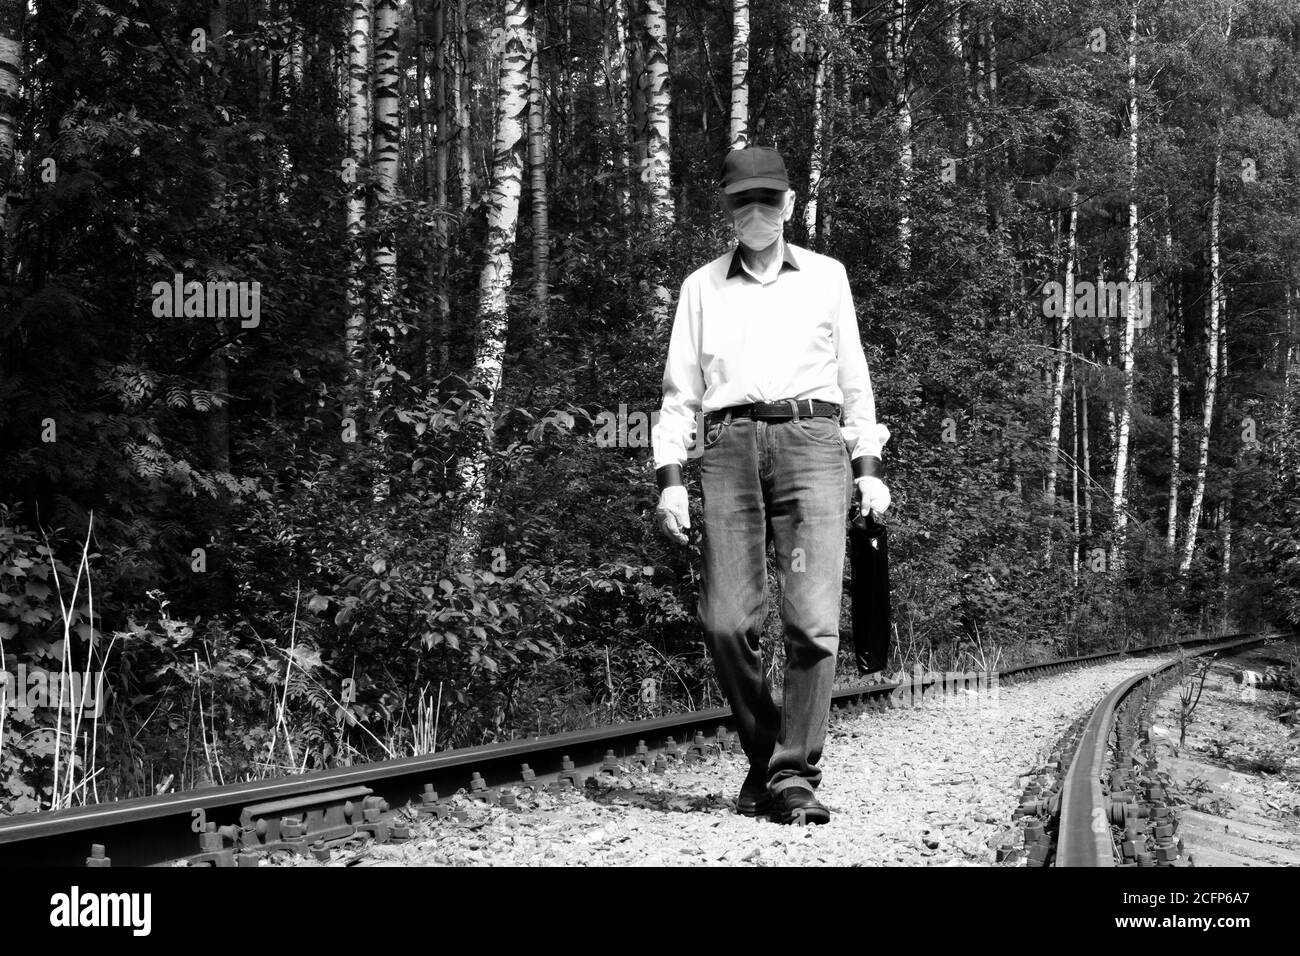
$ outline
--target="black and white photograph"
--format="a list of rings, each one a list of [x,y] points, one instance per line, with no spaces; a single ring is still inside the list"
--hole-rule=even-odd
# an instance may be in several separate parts
[[[408,901],[437,886],[563,888],[585,871],[671,868],[672,902],[710,908],[743,892],[804,893],[810,916],[832,899],[781,876],[729,887],[705,871],[821,870],[872,926],[939,912],[1017,912],[1030,894],[1048,899],[1021,927],[1148,943],[1172,928],[1226,947],[1287,922],[1272,874],[1300,865],[1300,0],[0,0],[0,867],[19,921],[54,939],[193,940],[196,898],[235,908],[272,896]],[[610,906],[661,905],[631,882],[597,879]],[[275,923],[273,910],[250,904],[245,927]],[[499,907],[471,925],[508,931]],[[201,877],[193,869],[257,869],[259,874]],[[560,933],[568,908],[542,909]]]

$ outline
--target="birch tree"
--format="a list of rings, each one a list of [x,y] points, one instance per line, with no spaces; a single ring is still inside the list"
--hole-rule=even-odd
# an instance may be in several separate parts
[[[748,144],[748,89],[750,14],[749,0],[733,0],[732,23],[731,87],[729,140],[731,150],[745,148]]]
[[[540,53],[535,42],[530,64],[529,106],[528,113],[528,143],[533,240],[534,299],[538,317],[538,337],[544,341],[547,334],[547,318],[550,292],[549,275],[549,231],[543,90],[539,60]]]
[[[1128,471],[1128,454],[1134,390],[1134,346],[1140,297],[1137,283],[1138,265],[1138,231],[1139,227],[1137,197],[1138,147],[1137,54],[1137,4],[1134,0],[1131,10],[1128,43],[1128,115],[1129,137],[1128,170],[1128,211],[1125,321],[1120,356],[1124,386],[1118,425],[1113,496],[1114,526],[1110,566],[1116,575],[1123,570],[1123,551],[1126,535],[1128,514],[1125,494]]]
[[[666,0],[640,0],[640,17],[646,76],[645,93],[647,156],[642,178],[649,186],[651,219],[654,231],[661,236],[672,223],[675,211],[671,190],[670,109],[671,105],[667,43]]]
[[[23,74],[23,51],[21,31],[24,3],[20,0],[0,0],[0,238],[8,234],[10,228],[8,206],[9,189],[16,172],[17,163],[16,144],[18,119],[21,111],[20,86]],[[0,240],[0,246],[7,245]]]
[[[670,114],[671,101],[670,96],[667,39],[666,0],[640,0],[641,43],[644,57],[646,156],[642,170],[642,179],[649,184],[648,210],[651,240],[656,245],[663,242],[673,223],[675,210],[671,189]],[[670,316],[670,295],[660,274],[653,278],[653,317],[655,330],[666,338]]]
[[[1054,514],[1056,507],[1058,467],[1065,377],[1067,366],[1066,352],[1070,351],[1074,296],[1074,262],[1077,244],[1078,214],[1078,194],[1076,190],[1071,192],[1064,269],[1064,301],[1060,323],[1059,344],[1061,351],[1057,353],[1052,382],[1052,409],[1048,448],[1048,469],[1045,496],[1049,508]],[[1047,532],[1045,560],[1051,563],[1052,537],[1050,526]]]
[[[450,56],[449,38],[454,32],[449,30],[450,0],[433,0],[431,15],[433,58],[432,92],[435,122],[432,197],[438,212],[434,221],[435,252],[431,283],[437,303],[436,332],[439,367],[446,369],[450,363],[450,303],[447,285],[449,242],[447,215],[449,168],[450,122],[448,89]],[[426,156],[426,169],[430,159]]]
[[[486,260],[480,276],[476,343],[473,377],[487,397],[489,407],[495,400],[503,379],[503,360],[506,342],[508,298],[512,275],[512,254],[515,245],[524,173],[526,134],[523,124],[529,111],[531,65],[537,52],[532,17],[527,0],[505,0],[504,28],[501,47],[491,189],[487,205]],[[453,563],[473,559],[481,543],[486,495],[486,463],[492,449],[493,435],[490,413],[484,427],[484,450],[478,455],[463,455],[457,471],[466,494],[462,543]]]
[[[351,266],[348,285],[348,306],[345,335],[350,368],[354,375],[359,374],[366,326],[364,274],[365,270],[365,254],[361,236],[365,228],[366,202],[360,175],[368,160],[370,131],[369,116],[369,55],[371,16],[370,0],[352,0],[352,17],[349,37],[348,132],[348,154],[344,162],[344,179],[353,184],[347,203],[347,228],[351,245]]]
[[[453,60],[453,71],[450,82],[456,126],[459,193],[459,209],[463,212],[472,204],[473,174],[470,147],[469,70],[468,0],[458,0],[456,20],[456,54]]]
[[[1182,559],[1179,565],[1179,575],[1185,575],[1190,568],[1194,555],[1206,484],[1211,429],[1219,369],[1218,365],[1219,351],[1221,284],[1220,261],[1221,139],[1215,149],[1209,228],[1209,294],[1207,300],[1207,344],[1206,369],[1198,461],[1187,521],[1187,528]]]
[[[378,303],[383,317],[388,321],[396,291],[397,267],[393,232],[386,222],[397,195],[397,183],[400,155],[399,98],[399,8],[397,0],[374,0],[375,32],[373,118],[374,218],[382,230],[374,254],[378,285]]]
[[[819,42],[817,48],[817,62],[813,86],[812,121],[812,139],[809,163],[809,183],[805,209],[805,226],[810,243],[815,238],[818,213],[818,200],[823,168],[825,146],[824,95],[825,97],[827,51],[825,43]],[[829,0],[818,0],[818,35],[828,26],[826,22],[829,15]]]
[[[1171,277],[1167,283],[1166,298],[1168,314],[1168,347],[1171,380],[1170,387],[1170,431],[1171,441],[1166,546],[1171,554],[1175,553],[1178,519],[1178,496],[1181,474],[1181,378],[1179,360],[1180,333],[1182,320],[1181,309],[1181,290],[1175,278]],[[1168,214],[1168,202],[1166,198],[1166,222],[1165,245],[1167,259],[1172,260],[1172,228]]]
[[[1220,582],[1222,586],[1226,620],[1226,613],[1228,580],[1231,568],[1232,540],[1232,524],[1231,517],[1233,490],[1231,479],[1233,471],[1229,470],[1224,483],[1225,491],[1219,506],[1219,524],[1222,534],[1221,559],[1221,577]],[[1220,312],[1222,328],[1220,334],[1220,366],[1224,383],[1224,408],[1229,408],[1229,362],[1228,333],[1226,320],[1226,290],[1220,288],[1224,295],[1224,300],[1220,305]]]

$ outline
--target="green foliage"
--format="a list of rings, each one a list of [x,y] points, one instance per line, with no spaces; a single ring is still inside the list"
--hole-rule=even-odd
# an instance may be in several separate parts
[[[490,397],[471,389],[486,193],[478,165],[491,123],[493,5],[470,2],[472,167],[468,207],[425,194],[417,102],[407,83],[400,196],[356,236],[363,253],[391,243],[398,263],[397,288],[380,295],[372,263],[360,272],[368,321],[360,358],[344,351],[352,245],[344,214],[352,190],[374,197],[370,169],[345,182],[338,56],[347,47],[346,2],[230,5],[231,30],[208,56],[190,49],[190,29],[209,20],[207,2],[36,4],[27,18],[28,73],[0,285],[0,502],[0,641],[8,667],[56,663],[64,651],[56,581],[66,589],[93,511],[95,621],[81,598],[71,612],[77,655],[115,640],[98,738],[101,799],[420,751],[496,740],[721,703],[695,620],[697,551],[668,545],[650,524],[655,495],[648,447],[606,447],[595,439],[600,412],[657,408],[667,338],[651,319],[662,296],[731,241],[716,207],[716,174],[725,148],[730,10],[672,3],[673,183],[678,222],[657,241],[635,180],[624,208],[615,94],[601,70],[606,26],[596,5],[544,6],[551,284],[544,313],[530,295],[531,199],[521,209],[501,390]],[[1079,193],[1078,277],[1118,276],[1127,254],[1126,19],[1121,8],[1040,0],[962,4],[965,64],[948,47],[947,3],[911,6],[906,71],[885,66],[886,8],[864,10],[853,27],[815,25],[807,4],[770,0],[753,5],[750,86],[754,141],[781,146],[801,196],[788,237],[839,258],[849,269],[881,418],[894,434],[886,450],[898,666],[991,666],[1157,638],[1190,626],[1300,622],[1300,375],[1284,369],[1294,333],[1299,155],[1294,13],[1274,0],[1248,4],[1225,38],[1217,5],[1200,1],[1141,12],[1138,182],[1141,275],[1157,284],[1156,322],[1139,337],[1125,570],[1094,572],[1089,555],[1111,545],[1114,454],[1106,415],[1123,396],[1111,324],[1077,320],[1073,380],[1089,394],[1093,534],[1074,536],[1069,463],[1059,464],[1056,502],[1044,501],[1055,330],[1036,306],[1041,284],[1061,276],[1070,193]],[[1163,545],[1170,463],[1170,299],[1181,301],[1182,515],[1186,515],[1201,430],[1209,188],[1216,143],[1223,143],[1222,248],[1230,363],[1217,400],[1198,556],[1185,576]],[[47,714],[10,711],[0,755],[0,813],[48,802],[53,739]],[[155,316],[151,288],[174,277],[261,282],[261,324]],[[804,235],[815,49],[829,51],[821,235]],[[467,500],[455,467],[469,454],[484,456],[488,489],[482,551],[469,568],[452,567]],[[896,97],[906,79],[916,114],[910,133],[912,176],[904,182]],[[1104,56],[1085,52],[1079,40],[1100,26],[1112,41]],[[1258,448],[1240,439],[1243,415],[1261,423]],[[791,48],[792,25],[809,30],[806,52]],[[1252,185],[1236,174],[1246,158],[1262,172]],[[1231,569],[1221,570],[1226,527],[1233,528]],[[899,224],[909,216],[908,264]]]

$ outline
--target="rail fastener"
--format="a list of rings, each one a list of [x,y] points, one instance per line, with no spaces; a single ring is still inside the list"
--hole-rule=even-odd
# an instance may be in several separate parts
[[[634,765],[640,765],[644,770],[648,770],[652,764],[652,760],[644,738],[637,741],[634,753],[631,757],[629,762]]]
[[[111,859],[106,854],[106,849],[104,845],[100,844],[93,844],[91,850],[90,856],[86,858],[85,865],[88,867],[111,867]]]

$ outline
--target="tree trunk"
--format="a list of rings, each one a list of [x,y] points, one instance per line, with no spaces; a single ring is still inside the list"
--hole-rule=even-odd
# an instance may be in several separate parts
[[[450,304],[447,285],[448,277],[449,234],[447,221],[450,131],[451,124],[448,109],[449,61],[449,37],[454,34],[449,29],[451,0],[432,0],[433,70],[432,80],[436,134],[433,168],[433,199],[436,209],[434,224],[435,258],[431,283],[437,303],[436,326],[434,330],[438,344],[438,368],[445,370],[450,366]]]
[[[1179,348],[1182,318],[1181,307],[1181,290],[1176,279],[1171,277],[1167,285],[1166,299],[1169,311],[1169,347],[1171,378],[1170,396],[1171,400],[1170,425],[1171,445],[1166,546],[1171,555],[1177,551],[1178,496],[1181,474],[1181,379],[1179,361]],[[1165,242],[1167,255],[1172,255],[1172,233],[1170,221],[1166,215],[1166,231]]]
[[[748,109],[748,88],[750,15],[749,0],[733,0],[733,13],[732,22],[733,30],[729,139],[730,149],[741,149],[747,147],[749,138]]]
[[[1079,392],[1072,355],[1070,368],[1071,390],[1071,423],[1072,427],[1071,478],[1071,493],[1073,545],[1071,551],[1072,585],[1076,590],[1079,584],[1080,540],[1079,463],[1079,442],[1080,428],[1079,405]],[[1071,329],[1069,349],[1073,353],[1073,329]]]
[[[348,308],[345,333],[350,373],[356,378],[361,375],[366,323],[365,282],[365,253],[361,235],[365,228],[366,206],[365,193],[360,181],[360,174],[367,162],[370,130],[368,109],[370,21],[370,0],[352,0],[352,20],[349,41],[348,134],[348,161],[354,186],[347,199],[347,228],[350,239],[352,259],[348,287]]]
[[[1193,493],[1189,509],[1183,556],[1179,566],[1179,574],[1184,576],[1190,568],[1195,553],[1197,534],[1203,503],[1207,473],[1211,429],[1218,376],[1221,286],[1219,241],[1221,185],[1220,180],[1221,140],[1216,144],[1209,229],[1209,250],[1210,292],[1207,304],[1207,364],[1198,462]]]
[[[397,0],[374,0],[375,28],[373,145],[374,197],[373,217],[380,232],[374,255],[377,278],[377,302],[380,313],[386,323],[392,320],[392,309],[396,293],[397,267],[392,225],[387,221],[396,198],[400,154],[399,99],[399,9]]]
[[[813,87],[811,151],[809,161],[809,183],[805,209],[805,224],[808,241],[811,246],[816,236],[819,194],[824,161],[825,139],[824,101],[826,84],[826,65],[828,54],[826,44],[820,42],[817,47],[817,63]],[[830,29],[826,22],[829,16],[829,0],[818,0],[818,32]]]
[[[1060,321],[1059,347],[1062,351],[1057,353],[1051,389],[1052,399],[1052,414],[1049,434],[1047,482],[1045,496],[1051,517],[1055,515],[1056,507],[1058,466],[1065,376],[1068,362],[1065,352],[1070,350],[1074,295],[1074,262],[1077,244],[1078,210],[1078,194],[1076,189],[1070,196],[1070,208],[1064,270],[1064,309]],[[1052,557],[1052,533],[1049,526],[1046,537],[1045,561],[1050,565]]]
[[[1223,593],[1224,612],[1226,621],[1228,590],[1228,580],[1231,568],[1232,526],[1231,528],[1231,508],[1233,499],[1232,476],[1235,468],[1226,475],[1224,495],[1220,505],[1222,540],[1221,586]],[[1220,365],[1222,373],[1224,395],[1223,406],[1226,410],[1229,406],[1229,368],[1228,335],[1226,316],[1226,291],[1225,299],[1220,308],[1221,321],[1222,327],[1220,336],[1221,354]]]
[[[612,79],[615,88],[611,106],[614,149],[620,175],[618,181],[618,202],[625,229],[625,239],[629,250],[631,241],[630,221],[631,217],[630,163],[632,132],[630,127],[632,90],[629,69],[627,14],[624,0],[610,0],[614,12],[613,35],[614,47],[611,58]]]
[[[641,178],[649,184],[649,210],[651,243],[657,246],[665,241],[674,220],[675,210],[671,187],[670,117],[671,108],[667,42],[666,0],[640,0],[640,30],[646,70],[646,139],[647,157]],[[652,318],[657,334],[665,341],[669,330],[670,310],[670,296],[661,274],[652,277],[654,301],[652,308]]]
[[[913,119],[907,70],[906,26],[907,0],[893,0],[893,13],[889,26],[887,53],[896,129],[899,140],[899,194],[898,247],[897,262],[901,271],[909,270],[911,261],[912,227],[910,214],[911,188],[914,171],[914,160],[912,135]]]
[[[642,37],[645,55],[646,85],[646,123],[647,157],[650,162],[647,180],[650,186],[650,212],[655,230],[661,235],[672,225],[675,211],[671,188],[670,118],[671,108],[667,46],[666,0],[640,0]]]
[[[469,70],[469,48],[468,5],[467,0],[458,0],[456,23],[456,52],[451,87],[455,115],[460,198],[459,208],[463,213],[472,203],[473,173],[471,159],[469,93],[470,89]]]
[[[1114,484],[1114,534],[1112,545],[1110,568],[1116,574],[1122,573],[1128,516],[1126,504],[1126,482],[1128,475],[1128,459],[1134,388],[1134,348],[1139,304],[1142,300],[1138,288],[1138,237],[1139,223],[1136,191],[1138,166],[1137,40],[1137,6],[1134,0],[1130,18],[1128,67],[1129,177],[1128,213],[1125,323],[1121,349],[1121,363],[1124,379],[1124,391],[1118,427]]]
[[[947,39],[950,54],[961,70],[959,91],[956,95],[957,104],[964,119],[964,135],[965,157],[969,156],[974,147],[975,134],[974,127],[969,108],[970,68],[967,60],[962,25],[962,5],[956,0],[949,0]]]
[[[1108,314],[1107,299],[1103,291],[1105,284],[1105,261],[1099,261],[1095,288],[1096,294],[1094,298],[1094,313],[1097,317],[1103,334],[1104,364],[1114,366],[1116,353],[1114,342],[1115,334]],[[1107,427],[1107,438],[1112,451],[1117,448],[1118,439],[1117,428],[1117,421],[1113,399],[1106,397]]]
[[[537,52],[528,0],[505,0],[504,39],[500,60],[491,192],[488,198],[486,260],[480,278],[477,340],[473,373],[474,381],[484,390],[489,408],[494,404],[502,384],[512,266],[511,256],[515,245],[524,172],[526,135],[523,123],[529,109],[531,63]],[[487,463],[493,448],[492,415],[486,415],[483,451],[478,455],[463,455],[457,471],[466,493],[462,538],[451,563],[473,562],[481,545],[485,512]]]
[[[535,43],[530,65],[530,78],[528,124],[528,141],[533,239],[534,299],[537,310],[537,336],[544,344],[547,337],[549,297],[549,230],[545,140],[544,103],[539,60],[540,53]]]
[[[1278,453],[1280,474],[1288,475],[1291,464],[1294,431],[1292,421],[1295,405],[1295,391],[1300,377],[1296,355],[1297,346],[1295,320],[1297,295],[1293,283],[1288,281],[1285,291],[1285,313],[1286,319],[1285,336],[1282,343],[1284,392],[1283,397],[1281,439]]]
[[[18,122],[22,112],[20,89],[24,65],[21,31],[25,4],[22,0],[0,0],[0,256],[4,255],[5,237],[9,232],[9,190],[15,176],[17,165],[16,143]],[[0,262],[0,270],[8,264]],[[5,269],[0,275],[8,275]]]
[[[642,36],[642,21],[639,13],[633,18],[629,53],[631,78],[630,87],[630,105],[632,148],[635,211],[638,217],[643,219],[649,216],[647,178],[648,143],[647,122],[647,86],[649,79],[646,63],[645,47]]]
[[[1080,436],[1082,456],[1082,476],[1084,511],[1084,539],[1091,539],[1093,529],[1092,518],[1092,502],[1088,402],[1087,382],[1080,384],[1080,411],[1081,417]]]

